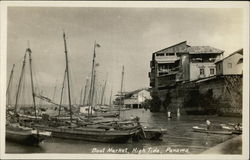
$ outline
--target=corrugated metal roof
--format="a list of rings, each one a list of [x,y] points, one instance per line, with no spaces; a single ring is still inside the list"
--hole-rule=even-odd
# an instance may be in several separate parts
[[[180,53],[184,53],[195,54],[220,54],[224,52],[224,51],[213,47],[207,46],[192,46],[185,49],[178,52]]]

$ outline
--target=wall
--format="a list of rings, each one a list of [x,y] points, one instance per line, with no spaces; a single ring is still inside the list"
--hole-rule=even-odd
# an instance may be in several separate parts
[[[233,56],[228,57],[223,60],[223,75],[234,74],[242,74],[242,64],[244,63],[237,64],[241,57],[242,59],[243,57],[243,55],[237,53],[235,54],[231,55]],[[228,63],[231,63],[232,64],[232,68],[230,68],[228,67]]]
[[[208,77],[213,75],[210,75],[210,68],[213,68],[214,70],[214,74],[216,74],[216,70],[215,65],[214,63],[199,63],[195,62],[197,63],[190,62],[190,81],[198,79]],[[200,76],[200,68],[204,68],[204,76]]]
[[[180,65],[179,72],[176,77],[176,81],[189,81],[190,72],[189,68],[190,69],[189,65],[190,61],[189,58],[189,54],[187,53],[182,53],[180,56]]]
[[[172,88],[167,89],[159,91],[158,99],[161,101],[160,105],[158,104],[159,111],[171,111],[172,113],[176,113],[177,109],[180,109],[181,114],[208,114],[231,115],[242,115],[242,75],[231,75],[229,76],[215,76],[206,80],[202,81],[196,81],[184,83],[179,83]]]
[[[219,75],[223,75],[223,61],[220,61],[216,63],[216,74]]]

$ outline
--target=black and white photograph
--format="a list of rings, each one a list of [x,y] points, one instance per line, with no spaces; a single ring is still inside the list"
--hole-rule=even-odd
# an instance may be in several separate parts
[[[84,159],[89,158],[100,159],[104,158],[115,159],[123,158],[158,159],[188,159],[192,158],[207,159],[248,159],[249,143],[249,2],[243,2],[138,2],[99,2],[1,2],[1,140],[1,159],[18,158],[76,158]]]

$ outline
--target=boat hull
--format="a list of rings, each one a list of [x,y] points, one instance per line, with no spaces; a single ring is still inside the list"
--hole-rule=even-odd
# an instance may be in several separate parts
[[[7,129],[6,132],[6,140],[9,141],[22,144],[27,145],[38,145],[43,139],[43,138],[31,133],[32,132],[24,131],[12,131]]]
[[[91,141],[95,142],[112,143],[125,143],[129,141],[138,131],[137,129],[126,131],[121,131],[117,130],[111,131],[109,130],[107,131],[103,129],[82,128],[69,128],[65,129],[59,128],[54,128],[48,127],[50,128],[46,128],[36,127],[50,132],[51,132],[51,136],[57,138],[69,139],[78,140]]]
[[[193,127],[193,131],[196,132],[206,133],[211,134],[216,134],[229,135],[234,134],[230,131],[218,130],[208,130],[205,128],[197,127]]]

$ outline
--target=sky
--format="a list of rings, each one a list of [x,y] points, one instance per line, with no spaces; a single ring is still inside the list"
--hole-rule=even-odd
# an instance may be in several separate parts
[[[73,100],[78,101],[81,90],[90,76],[94,42],[96,42],[102,46],[96,50],[96,61],[100,64],[97,69],[97,83],[99,87],[107,78],[107,94],[110,94],[112,87],[114,96],[120,90],[122,66],[124,65],[125,70],[124,81],[124,91],[130,91],[149,86],[148,72],[150,71],[150,62],[153,52],[186,40],[188,45],[195,46],[211,46],[225,51],[225,56],[243,47],[243,11],[240,9],[226,8],[228,9],[220,8],[215,9],[211,8],[146,8],[104,8],[76,7],[72,8],[68,7],[9,7],[7,21],[7,72],[8,80],[13,63],[16,64],[13,81],[17,82],[22,64],[22,60],[26,49],[29,45],[32,51],[32,61],[36,90],[45,94],[49,97],[55,97],[56,101],[59,101],[61,87],[65,68],[65,59],[63,39],[63,30],[66,33],[72,91]],[[29,74],[27,69],[25,74]]]

